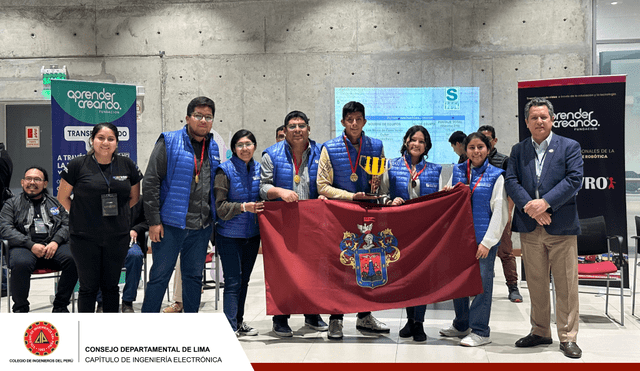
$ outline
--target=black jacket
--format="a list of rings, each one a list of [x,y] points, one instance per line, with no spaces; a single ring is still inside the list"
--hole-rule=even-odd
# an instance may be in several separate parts
[[[23,192],[18,195],[11,198],[6,201],[0,213],[0,234],[2,238],[8,240],[10,248],[19,247],[23,247],[31,249],[35,243],[31,239],[29,228],[33,221],[34,212],[31,200]],[[45,190],[43,194],[44,199],[41,204],[41,211],[45,224],[48,225],[49,235],[43,243],[45,244],[54,241],[61,245],[69,241],[69,215],[62,205]]]
[[[509,159],[509,156],[499,153],[496,148],[495,149],[494,147],[488,155],[489,163],[494,166],[506,171]]]

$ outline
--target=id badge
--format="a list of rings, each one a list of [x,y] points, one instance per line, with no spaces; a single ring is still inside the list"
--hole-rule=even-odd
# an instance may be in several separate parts
[[[101,195],[102,207],[102,216],[117,216],[118,212],[117,195],[110,193]]]
[[[34,229],[36,234],[47,234],[47,229],[43,219],[39,218],[35,218],[33,219],[34,223]]]

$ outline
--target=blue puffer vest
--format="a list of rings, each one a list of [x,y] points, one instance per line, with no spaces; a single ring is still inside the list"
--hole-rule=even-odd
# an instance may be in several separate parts
[[[405,200],[409,200],[410,196],[408,190],[410,179],[410,172],[405,163],[405,158],[408,164],[411,164],[411,156],[405,153],[405,157],[401,157],[391,160],[389,172],[389,186],[390,196],[392,200],[397,197],[401,197]],[[418,177],[420,181],[420,196],[427,195],[438,191],[439,185],[439,178],[443,166],[427,162],[423,159],[416,165],[416,173],[422,171]],[[426,166],[427,167],[423,172],[422,169]]]
[[[499,176],[505,171],[489,164],[486,159],[484,163],[481,167],[471,169],[472,174],[471,183],[469,186],[472,190],[481,175],[483,176],[472,195],[472,208],[477,244],[481,243],[488,228],[492,214],[490,205],[491,197],[495,183]],[[464,184],[469,184],[467,174],[467,170],[468,160],[464,162],[453,166],[452,186],[461,181]],[[490,248],[493,246],[486,246]]]
[[[369,176],[360,166],[356,164],[358,152],[343,132],[341,136],[335,138],[328,141],[323,144],[327,149],[333,169],[334,176],[332,186],[351,192],[370,192]],[[371,156],[372,157],[380,157],[383,149],[382,141],[366,136],[363,131],[360,141],[362,146],[361,153],[361,157]],[[349,157],[345,149],[345,141],[346,141],[352,161],[357,167],[356,173],[359,179],[355,183],[350,180],[350,176],[352,173]]]
[[[252,159],[249,164],[250,170],[247,170],[247,164],[235,155],[228,161],[224,162],[219,166],[230,180],[230,188],[227,197],[228,202],[254,202],[259,200],[260,172],[260,164],[256,162]],[[253,237],[259,234],[259,228],[256,214],[249,212],[244,212],[227,221],[217,218],[217,232],[226,237],[233,238],[248,238]]]
[[[182,229],[186,228],[186,217],[190,199],[191,187],[194,171],[194,150],[185,126],[180,130],[163,133],[166,148],[167,160],[167,175],[162,181],[160,191],[160,212],[162,223]],[[208,152],[211,174],[211,189],[212,191],[215,173],[220,163],[219,148],[212,134],[208,134],[206,139],[209,143]],[[210,191],[212,220],[215,220],[215,195]]]
[[[294,167],[290,147],[285,140],[268,147],[263,153],[268,153],[273,163],[273,185],[284,189],[293,190],[293,185]],[[314,140],[309,140],[310,150],[309,157],[307,162],[309,175],[309,193],[310,199],[316,199],[318,196],[316,179],[317,179],[318,162],[320,157],[320,148]]]

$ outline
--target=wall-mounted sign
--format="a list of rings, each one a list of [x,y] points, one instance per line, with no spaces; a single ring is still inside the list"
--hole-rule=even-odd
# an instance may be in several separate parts
[[[25,129],[26,148],[39,148],[40,146],[40,127],[38,126],[26,126]]]

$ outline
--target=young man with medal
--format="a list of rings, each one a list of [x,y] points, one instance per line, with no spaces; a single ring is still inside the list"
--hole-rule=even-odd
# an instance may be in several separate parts
[[[201,299],[202,276],[208,243],[212,235],[215,213],[215,201],[212,191],[216,171],[220,162],[219,149],[210,132],[215,112],[215,103],[207,97],[197,97],[190,102],[187,109],[186,125],[178,130],[161,134],[151,154],[144,178],[143,187],[144,210],[149,226],[149,237],[152,242],[153,262],[141,312],[158,313],[179,253],[181,261],[183,308],[184,312],[198,312]]]
[[[291,111],[285,118],[283,127],[286,140],[280,141],[266,149],[262,155],[260,193],[261,198],[267,200],[281,200],[287,202],[295,202],[303,200],[318,198],[316,180],[321,147],[314,141],[309,139],[310,127],[308,117],[302,111]],[[288,324],[289,315],[274,315],[273,320],[273,330],[276,335],[282,337],[291,337],[293,332]],[[305,314],[305,325],[317,331],[327,331],[328,326],[322,319],[319,314]]]
[[[358,102],[351,101],[343,107],[342,118],[341,122],[345,129],[339,136],[324,143],[322,147],[318,169],[317,184],[319,194],[331,199],[364,201],[371,200],[377,200],[378,196],[367,194],[371,192],[370,176],[359,165],[361,156],[384,158],[384,153],[382,141],[366,136],[363,129],[366,123],[364,106]],[[389,333],[389,329],[385,324],[379,321],[369,312],[358,313],[356,325],[358,329],[382,333]],[[331,314],[330,319],[328,337],[332,339],[341,339],[343,335],[343,314]]]

